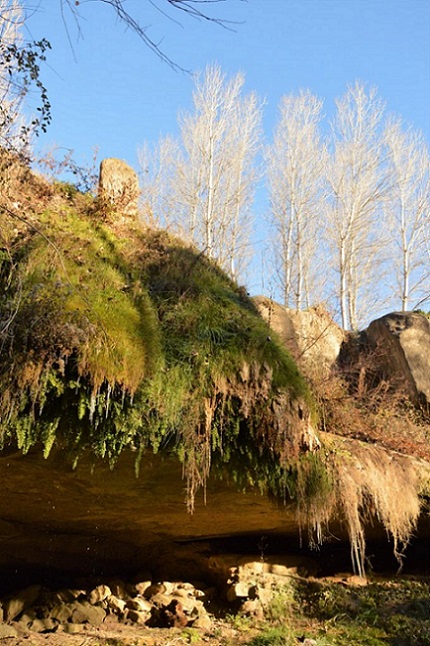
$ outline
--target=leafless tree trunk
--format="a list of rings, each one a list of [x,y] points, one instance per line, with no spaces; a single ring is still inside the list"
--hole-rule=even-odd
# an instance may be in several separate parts
[[[255,157],[259,146],[261,107],[255,95],[243,96],[244,78],[240,73],[228,81],[217,64],[207,68],[203,78],[198,80],[193,96],[194,111],[181,118],[181,137],[184,153],[179,171],[176,175],[176,193],[180,195],[183,211],[187,216],[189,234],[193,241],[212,258],[216,259],[225,270],[236,276],[243,267],[243,261],[249,240],[250,207],[255,189]]]
[[[317,242],[323,240],[322,231],[325,225],[322,218],[324,198],[323,190],[323,172],[326,153],[319,131],[321,118],[322,102],[308,91],[283,98],[280,105],[280,116],[272,145],[268,147],[266,155],[270,205],[270,223],[273,233],[274,248],[276,259],[278,281],[283,290],[285,306],[300,309],[321,300],[322,287],[320,279],[322,275],[319,271],[322,248]]]
[[[429,150],[422,134],[405,128],[399,119],[390,121],[385,131],[385,139],[388,150],[388,164],[390,180],[390,198],[386,205],[392,245],[391,265],[396,283],[394,289],[396,300],[401,306],[402,311],[408,311],[412,297],[418,303],[423,304],[426,300],[430,300],[430,271],[429,260],[426,256],[426,243],[428,244],[428,224],[430,216],[430,187]]]
[[[254,162],[260,147],[261,135],[261,105],[255,94],[250,94],[236,103],[230,125],[228,136],[230,140],[229,146],[229,155],[230,161],[223,185],[223,208],[220,214],[219,233],[219,241],[217,245],[217,257],[220,263],[234,279],[244,271],[250,255],[250,238],[253,221],[251,209],[258,175],[258,170]]]
[[[150,226],[172,230],[176,233],[184,234],[182,230],[178,231],[176,225],[176,215],[178,208],[174,187],[174,172],[181,154],[177,141],[170,137],[166,137],[161,139],[153,150],[145,143],[138,151],[138,157],[140,169],[141,201],[141,211],[143,220]]]
[[[15,85],[11,76],[9,66],[0,65],[0,141],[2,146],[8,149],[12,148],[19,149],[23,146],[20,140],[24,121],[21,111],[23,95],[20,87]],[[19,0],[0,0],[0,38],[2,59],[8,57],[8,48],[13,45],[20,45],[23,39],[21,30],[24,23],[24,13]]]
[[[194,110],[180,117],[180,138],[178,142],[164,141],[159,148],[154,171],[153,160],[151,169],[144,161],[143,196],[153,195],[150,210],[160,222],[159,213],[164,212],[164,225],[195,244],[211,258],[216,260],[235,279],[244,268],[250,245],[251,208],[255,187],[257,170],[255,160],[260,144],[261,105],[255,95],[243,95],[244,78],[240,73],[228,81],[217,64],[207,68],[203,78],[197,80],[193,96]],[[159,179],[168,176],[168,182]],[[141,164],[145,155],[141,152]]]
[[[358,82],[353,86],[349,87],[345,95],[337,101],[337,113],[333,123],[331,154],[327,169],[327,180],[329,192],[328,223],[328,234],[338,280],[337,298],[339,302],[342,325],[346,329],[357,329],[361,314],[371,306],[370,297],[375,289],[375,275],[381,280],[380,269],[382,262],[381,252],[386,243],[383,218],[383,202],[387,196],[387,174],[383,162],[383,152],[381,130],[384,113],[384,105],[378,97],[375,89],[366,90],[364,85]]]

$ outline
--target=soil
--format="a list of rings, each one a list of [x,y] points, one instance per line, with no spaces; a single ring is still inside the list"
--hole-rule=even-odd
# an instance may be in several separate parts
[[[214,620],[212,628],[208,631],[191,628],[150,628],[146,626],[137,626],[118,622],[114,619],[108,618],[100,627],[89,626],[73,634],[67,634],[63,632],[33,633],[21,631],[17,625],[14,626],[20,635],[4,639],[7,646],[159,646],[182,646],[191,643],[195,646],[209,645],[214,646],[224,643],[234,641],[236,645],[250,638],[249,630],[244,634],[221,620]]]

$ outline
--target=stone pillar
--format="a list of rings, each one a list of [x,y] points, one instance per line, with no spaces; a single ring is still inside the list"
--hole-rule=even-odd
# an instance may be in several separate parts
[[[98,193],[102,203],[107,209],[111,206],[113,210],[124,216],[136,216],[138,212],[138,198],[140,194],[139,183],[136,172],[125,162],[119,159],[113,158],[107,158],[101,161],[100,167],[99,184]]]

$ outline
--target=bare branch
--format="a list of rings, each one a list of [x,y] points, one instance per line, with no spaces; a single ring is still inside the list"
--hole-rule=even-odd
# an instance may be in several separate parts
[[[78,26],[79,34],[80,30],[79,24],[80,16],[78,9],[81,6],[90,2],[98,2],[107,5],[113,10],[117,17],[126,27],[130,29],[143,41],[145,45],[163,61],[177,71],[190,72],[184,68],[169,57],[161,47],[161,41],[156,41],[149,36],[149,26],[142,26],[138,20],[129,10],[125,8],[126,0],[60,0],[62,14],[68,35],[67,22],[64,18],[64,8],[67,7]],[[158,0],[163,2],[163,6],[167,7],[169,6],[195,19],[209,21],[227,29],[234,24],[240,24],[235,21],[219,18],[209,14],[206,10],[211,5],[227,2],[229,0]],[[166,12],[156,4],[155,0],[146,0],[152,5],[159,10],[162,14],[167,16]],[[243,2],[248,0],[239,0]]]

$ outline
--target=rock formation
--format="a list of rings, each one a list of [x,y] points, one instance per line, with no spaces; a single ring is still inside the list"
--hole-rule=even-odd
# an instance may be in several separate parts
[[[109,585],[104,583],[96,585],[83,584],[75,588],[64,588],[53,591],[36,584],[14,592],[0,600],[0,628],[0,638],[16,636],[20,634],[26,639],[35,633],[84,633],[88,627],[124,622],[135,625],[166,628],[175,627],[188,627],[207,629],[211,627],[211,619],[204,606],[204,601],[208,601],[210,590],[206,593],[187,582],[177,582],[163,581],[156,585],[138,578],[131,582],[127,583],[119,579],[109,579]]]
[[[352,508],[338,485],[348,481],[337,456],[349,454],[348,473],[367,474],[357,485],[351,513],[359,524],[360,550],[364,544],[364,517],[379,513],[380,487],[372,499],[367,480],[380,453],[362,445],[354,452],[354,442],[364,435],[342,435],[342,425],[328,415],[321,421],[319,406],[300,370],[312,377],[330,374],[345,335],[325,313],[315,308],[303,313],[290,312],[262,296],[253,301],[201,253],[161,231],[149,231],[129,216],[136,210],[137,176],[119,160],[105,160],[101,166],[100,197],[91,207],[69,194],[64,210],[64,195],[51,188],[59,209],[43,209],[43,236],[32,226],[22,235],[11,230],[0,276],[0,421],[2,446],[0,472],[0,584],[13,588],[48,584],[79,576],[104,577],[144,569],[153,583],[172,577],[188,580],[204,578],[214,542],[243,535],[255,547],[262,536],[281,536],[289,550],[299,545],[298,509],[302,526],[336,525],[337,537],[348,538],[344,529],[337,532],[339,511]],[[161,621],[182,625],[186,616],[184,601],[171,598],[160,611]],[[410,494],[414,515],[395,536],[407,539],[419,510],[419,483]],[[351,393],[344,410],[340,404],[346,389],[341,384],[335,395],[348,425],[353,406]],[[393,490],[393,478],[382,468],[378,480]],[[90,594],[92,605],[104,603],[102,588]],[[116,217],[102,217],[107,202]],[[139,478],[135,476],[136,457],[141,457]],[[244,592],[242,582],[229,596]],[[383,526],[383,535],[391,530],[390,519]],[[11,616],[13,604],[8,602],[3,607]],[[143,612],[139,602],[129,612]],[[111,602],[121,609],[120,597]]]
[[[138,209],[138,199],[140,192],[138,177],[134,170],[126,163],[120,159],[112,158],[105,158],[100,165],[99,188],[99,198],[104,204],[105,209],[110,206],[117,211],[126,216],[136,216]]]
[[[405,385],[409,395],[416,404],[423,405],[428,408],[430,404],[430,320],[424,315],[414,312],[398,312],[388,314],[372,322],[366,332],[367,341],[377,349],[383,364],[383,370],[387,378],[395,379]]]
[[[63,451],[55,449],[46,461],[37,448],[24,455],[20,451],[0,453],[0,488],[3,494],[0,498],[0,594],[36,582],[49,585],[62,585],[76,577],[117,575],[130,576],[145,569],[148,578],[155,581],[170,577],[186,580],[203,580],[207,573],[208,549],[211,543],[222,537],[253,534],[255,547],[262,534],[282,534],[289,537],[289,544],[298,546],[299,538],[294,512],[281,507],[254,489],[242,493],[233,482],[211,479],[207,482],[205,503],[203,494],[197,497],[194,514],[187,513],[181,464],[176,460],[154,455],[150,452],[142,458],[139,479],[134,472],[135,453],[125,451],[112,471],[104,461],[84,457],[74,470]]]
[[[341,346],[346,337],[345,331],[340,328],[323,308],[316,307],[301,311],[287,309],[269,298],[262,296],[258,296],[253,299],[261,314],[280,338],[305,373],[311,376],[323,376],[335,364],[339,354]]]

